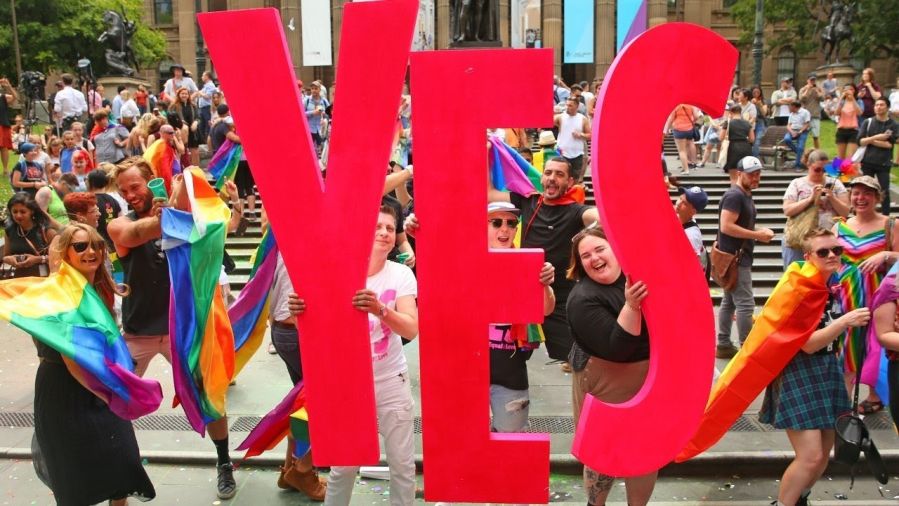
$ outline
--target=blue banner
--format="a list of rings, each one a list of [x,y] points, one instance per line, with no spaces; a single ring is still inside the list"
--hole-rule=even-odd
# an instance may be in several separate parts
[[[618,0],[617,5],[617,26],[616,49],[620,51],[621,48],[647,29],[647,4],[646,0]]]
[[[564,0],[563,40],[563,63],[594,63],[594,0]]]

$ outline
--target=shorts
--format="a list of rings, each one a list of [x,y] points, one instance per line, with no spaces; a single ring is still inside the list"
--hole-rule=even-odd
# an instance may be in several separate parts
[[[171,364],[171,352],[170,339],[169,335],[136,335],[125,332],[123,337],[135,363],[134,373],[138,376],[143,376],[151,360],[159,353]]]
[[[12,140],[12,134],[11,127],[5,126],[0,125],[0,148],[7,149],[13,149]]]
[[[810,135],[814,138],[819,138],[820,136],[821,122],[820,118],[813,118],[810,122]]]
[[[850,143],[857,144],[858,129],[854,129],[838,128],[835,135],[835,142],[838,144],[848,144]]]
[[[685,131],[678,130],[674,130],[672,135],[674,139],[685,140],[694,140],[694,129],[689,130],[683,130]]]
[[[249,195],[253,195],[254,193],[255,182],[251,171],[247,161],[241,159],[236,170],[234,183],[237,187],[239,196],[241,198],[245,198]]]

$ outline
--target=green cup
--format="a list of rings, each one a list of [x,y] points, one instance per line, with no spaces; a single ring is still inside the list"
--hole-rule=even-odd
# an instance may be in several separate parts
[[[165,188],[164,180],[161,178],[155,178],[149,181],[148,186],[155,198],[167,200],[169,199],[167,192]]]

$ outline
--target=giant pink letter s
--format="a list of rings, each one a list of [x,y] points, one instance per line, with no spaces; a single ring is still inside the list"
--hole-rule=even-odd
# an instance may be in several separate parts
[[[427,501],[544,503],[548,501],[549,439],[546,434],[491,434],[489,417],[488,326],[493,321],[518,323],[542,321],[541,289],[537,277],[543,256],[541,251],[488,251],[486,229],[486,128],[549,125],[551,110],[551,50],[491,50],[487,51],[444,51],[412,54],[412,83],[415,100],[416,213],[422,223],[417,242],[420,310],[420,348],[425,490]],[[489,90],[493,84],[506,81],[512,76],[524,76],[515,87],[515,105],[510,107]]]
[[[311,430],[316,465],[357,465],[378,462],[379,450],[367,316],[351,307],[352,294],[365,286],[379,202],[383,185],[418,4],[417,0],[387,0],[345,4],[337,73],[340,80],[340,97],[335,107],[326,190],[315,155],[280,19],[275,9],[220,12],[199,15],[199,21],[231,109],[252,170],[296,292],[307,301],[307,311],[298,321]]]
[[[577,429],[572,451],[583,463],[600,472],[617,476],[634,476],[656,470],[672,460],[695,432],[707,401],[713,373],[714,323],[709,291],[696,258],[673,211],[659,168],[662,129],[668,115],[678,104],[694,104],[713,116],[719,116],[726,99],[737,61],[737,51],[729,42],[707,29],[695,25],[671,23],[648,30],[624,48],[607,73],[599,97],[592,138],[593,176],[602,223],[624,271],[635,280],[645,280],[650,294],[643,306],[651,340],[650,368],[644,386],[632,400],[621,404],[606,404],[588,394]],[[697,53],[715,55],[698,68],[694,63]]]

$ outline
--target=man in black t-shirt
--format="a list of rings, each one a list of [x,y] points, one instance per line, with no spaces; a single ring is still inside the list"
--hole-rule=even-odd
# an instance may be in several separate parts
[[[719,204],[720,212],[717,247],[723,252],[740,255],[737,282],[733,289],[724,293],[718,315],[718,326],[716,358],[732,358],[738,349],[731,342],[732,319],[735,313],[739,340],[741,346],[752,327],[754,306],[751,271],[755,241],[767,243],[773,239],[774,232],[767,228],[756,228],[756,208],[752,198],[752,190],[758,188],[761,177],[762,164],[756,157],[746,156],[737,163],[737,183],[726,191]]]
[[[891,201],[889,189],[893,147],[899,138],[899,125],[889,117],[889,102],[884,96],[875,100],[874,107],[875,116],[862,121],[858,135],[858,144],[865,149],[861,164],[861,168],[864,175],[876,177],[883,190],[881,213],[887,216],[890,212]]]
[[[599,221],[598,209],[577,202],[572,198],[571,189],[575,182],[571,175],[569,162],[561,157],[554,157],[545,163],[541,182],[545,191],[527,196],[499,191],[492,187],[488,187],[488,200],[510,202],[521,211],[521,248],[542,248],[545,252],[545,259],[552,264],[557,272],[565,272],[568,267],[571,251],[571,239],[586,226]],[[553,359],[563,361],[563,371],[571,371],[567,361],[573,343],[568,325],[565,302],[574,283],[561,275],[555,277],[552,287],[559,302],[551,315],[547,316],[543,324],[548,355]]]
[[[122,215],[122,210],[120,204],[111,196],[104,192],[108,184],[108,178],[105,172],[101,169],[95,169],[88,174],[87,179],[87,191],[95,195],[100,215],[97,226],[97,230],[107,243],[110,248],[114,248],[114,244],[110,238],[107,229],[108,223]]]

